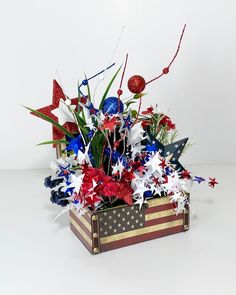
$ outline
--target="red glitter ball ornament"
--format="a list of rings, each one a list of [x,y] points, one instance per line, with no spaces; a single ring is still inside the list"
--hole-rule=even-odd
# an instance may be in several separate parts
[[[136,75],[135,75],[130,78],[129,77],[128,84],[128,89],[133,93],[137,94],[142,92],[145,88],[146,84],[145,80],[142,76]]]

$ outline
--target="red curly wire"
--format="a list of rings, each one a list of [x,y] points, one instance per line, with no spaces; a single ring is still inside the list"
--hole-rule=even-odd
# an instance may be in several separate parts
[[[162,73],[158,76],[147,82],[146,81],[146,85],[158,79],[169,72],[169,69],[173,63],[177,56],[179,52],[181,44],[185,30],[186,26],[186,24],[185,24],[182,31],[179,41],[178,46],[176,52],[168,66],[163,69]]]

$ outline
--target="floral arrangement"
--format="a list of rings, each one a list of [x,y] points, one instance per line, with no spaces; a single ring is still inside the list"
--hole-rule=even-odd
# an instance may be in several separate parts
[[[45,186],[51,189],[51,202],[67,208],[63,211],[74,208],[82,214],[87,209],[95,211],[123,204],[138,204],[140,209],[149,198],[159,198],[163,196],[168,196],[173,205],[173,209],[177,214],[183,211],[188,201],[188,194],[193,183],[206,183],[213,188],[217,182],[215,178],[211,178],[207,181],[199,176],[194,176],[180,164],[179,158],[189,145],[187,144],[188,138],[176,140],[178,134],[175,126],[170,117],[157,106],[150,106],[145,110],[141,110],[142,99],[147,94],[143,92],[147,85],[168,73],[179,51],[185,28],[184,25],[176,53],[168,66],[163,69],[160,75],[147,82],[142,76],[136,75],[129,78],[127,86],[129,93],[127,98],[123,98],[123,81],[128,59],[128,54],[123,67],[119,67],[112,78],[99,102],[92,97],[89,82],[97,76],[102,81],[104,77],[104,73],[114,66],[114,64],[93,76],[85,79],[78,86],[78,97],[72,99],[68,97],[59,84],[54,79],[53,86],[53,101],[51,105],[37,110],[27,108],[32,114],[49,122],[53,127],[53,140],[47,141],[40,144],[51,144],[55,147],[64,146],[61,150],[61,156],[51,166],[54,174],[45,178]],[[109,96],[110,88],[117,80],[121,72],[121,76],[116,96]],[[138,103],[137,110],[132,107]]]

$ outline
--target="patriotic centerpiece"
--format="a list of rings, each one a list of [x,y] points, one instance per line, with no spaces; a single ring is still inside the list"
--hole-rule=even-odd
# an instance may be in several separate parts
[[[120,240],[131,239],[135,235],[140,236],[154,232],[159,233],[166,228],[160,228],[160,221],[152,214],[159,211],[165,212],[159,218],[169,218],[162,221],[175,222],[182,219],[189,206],[189,192],[193,183],[207,183],[213,188],[217,183],[215,178],[205,179],[199,176],[194,176],[180,164],[180,156],[188,147],[188,138],[178,139],[176,127],[169,116],[156,105],[150,106],[145,111],[141,108],[142,100],[146,98],[146,91],[150,83],[169,73],[171,67],[179,51],[185,28],[184,25],[176,53],[171,61],[158,76],[148,81],[138,74],[129,78],[127,87],[122,86],[128,59],[128,54],[123,67],[119,67],[106,88],[102,97],[96,100],[92,97],[90,87],[90,80],[98,77],[99,84],[104,78],[104,73],[113,68],[115,64],[111,65],[93,76],[84,78],[82,82],[78,84],[78,97],[70,99],[55,79],[53,83],[53,96],[51,105],[35,110],[27,108],[34,115],[47,121],[52,124],[53,139],[40,144],[51,144],[57,148],[58,158],[56,162],[51,164],[53,174],[45,178],[45,186],[51,189],[51,202],[63,207],[63,212],[70,210],[74,232],[93,253],[101,252],[101,243],[104,250],[122,246],[117,242],[119,235],[130,233],[131,236],[121,238]],[[117,93],[110,94],[110,89],[118,79]],[[136,241],[127,240],[126,245]],[[174,226],[183,226],[183,220],[181,223]],[[137,233],[137,226],[142,232]],[[159,229],[152,228],[158,225]],[[100,240],[96,242],[99,236]]]

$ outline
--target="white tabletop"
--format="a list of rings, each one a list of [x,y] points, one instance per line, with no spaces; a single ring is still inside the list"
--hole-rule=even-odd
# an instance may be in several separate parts
[[[235,281],[236,277],[236,194],[234,190],[236,170],[236,165],[226,165],[222,166],[191,166],[191,171],[203,177],[212,176],[216,177],[220,183],[214,191],[205,185],[195,185],[191,197],[192,210],[191,227],[188,232],[174,235],[130,246],[93,256],[87,251],[74,234],[70,231],[67,213],[54,223],[50,221],[60,212],[61,208],[51,204],[49,200],[49,191],[43,185],[43,178],[48,175],[48,171],[44,170],[0,171],[1,190],[0,197],[0,295],[22,295],[103,294],[119,295],[124,294],[140,294],[209,295],[213,294],[236,295]]]

